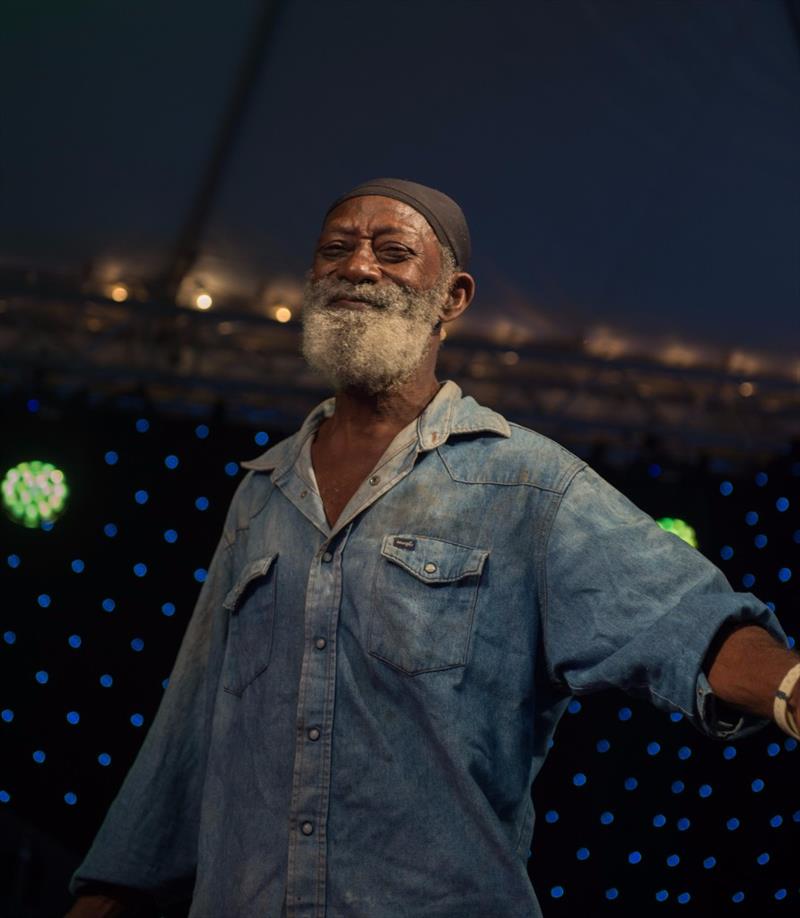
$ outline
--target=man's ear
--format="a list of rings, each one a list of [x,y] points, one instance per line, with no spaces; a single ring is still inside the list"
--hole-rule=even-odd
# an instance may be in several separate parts
[[[471,303],[475,295],[476,285],[474,278],[466,272],[456,272],[453,276],[450,288],[450,294],[443,318],[446,321],[451,321],[463,313]]]

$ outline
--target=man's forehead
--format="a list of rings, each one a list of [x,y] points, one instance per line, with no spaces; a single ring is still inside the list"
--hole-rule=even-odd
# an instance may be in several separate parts
[[[330,232],[334,231],[355,233],[365,231],[372,233],[397,231],[435,238],[435,233],[424,216],[408,204],[393,198],[377,195],[364,195],[350,198],[344,201],[327,215],[322,232]]]

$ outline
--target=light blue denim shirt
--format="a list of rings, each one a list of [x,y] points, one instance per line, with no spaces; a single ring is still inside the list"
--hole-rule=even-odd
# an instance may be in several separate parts
[[[702,665],[709,644],[723,622],[753,620],[787,643],[774,614],[752,594],[733,592],[723,574],[699,552],[659,526],[577,457],[554,442],[482,406],[447,380],[419,417],[398,434],[330,529],[309,458],[314,431],[335,409],[335,397],[318,404],[297,432],[250,462],[235,495],[156,718],[87,856],[71,880],[73,894],[95,879],[150,890],[162,905],[192,895],[191,918],[531,918],[541,914],[526,869],[534,817],[530,790],[570,696],[614,686],[686,715],[704,734],[732,739],[765,723],[752,717],[727,724],[718,718]]]

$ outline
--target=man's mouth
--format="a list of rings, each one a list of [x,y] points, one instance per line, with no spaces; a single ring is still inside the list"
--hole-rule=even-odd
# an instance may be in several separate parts
[[[361,299],[345,297],[337,297],[329,301],[328,306],[334,308],[342,308],[365,309],[370,308],[371,304]]]

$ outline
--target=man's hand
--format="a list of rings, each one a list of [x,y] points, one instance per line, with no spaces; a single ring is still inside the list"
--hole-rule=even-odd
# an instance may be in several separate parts
[[[750,624],[737,626],[722,635],[709,654],[710,666],[705,667],[712,692],[723,701],[764,718],[774,719],[774,707],[775,693],[789,670],[800,662],[800,655],[785,648],[762,627]],[[795,723],[800,727],[800,682],[794,687],[787,705]]]
[[[110,894],[92,894],[79,896],[65,918],[148,918],[156,914],[151,899],[136,891],[120,888],[118,893]]]

